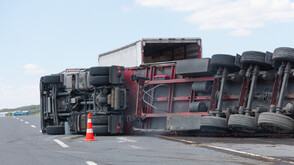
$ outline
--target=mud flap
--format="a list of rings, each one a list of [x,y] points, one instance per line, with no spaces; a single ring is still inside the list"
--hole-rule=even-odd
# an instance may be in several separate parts
[[[86,114],[82,114],[80,115],[73,115],[69,118],[68,123],[69,121],[70,132],[73,133],[85,133],[87,128],[87,116]]]
[[[87,114],[80,114],[82,115],[78,115],[78,122],[77,127],[78,125],[78,131],[81,132],[86,132],[87,126]]]
[[[196,130],[200,130],[201,120],[201,115],[192,115],[188,116],[168,116],[167,119],[167,130],[172,131],[185,131]]]
[[[119,134],[123,133],[123,124],[122,115],[110,115],[108,119],[109,121],[108,120],[109,125],[108,126],[108,130],[110,134]]]

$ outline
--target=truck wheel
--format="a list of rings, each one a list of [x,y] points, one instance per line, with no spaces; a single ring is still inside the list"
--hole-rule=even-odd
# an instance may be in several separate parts
[[[218,133],[223,132],[221,133],[226,132],[227,128],[227,126],[226,119],[224,118],[213,116],[202,116],[201,120],[201,124],[200,129],[205,132],[216,132]]]
[[[108,76],[109,74],[109,67],[91,67],[89,73],[90,71],[90,75],[93,76],[103,76],[101,75]]]
[[[262,52],[254,51],[246,51],[242,53],[241,61],[242,65],[247,68],[250,64],[255,64],[259,66],[263,69],[265,70],[269,70],[272,69],[272,64],[267,63],[265,62],[266,54]]]
[[[60,135],[65,133],[64,126],[47,126],[46,129],[46,133],[52,135]]]
[[[249,116],[248,115],[234,114],[235,115],[230,115],[230,117],[228,123],[228,127],[232,129],[232,130],[241,131],[239,132],[253,133],[257,131],[257,126],[255,124],[255,117]]]
[[[281,114],[274,113],[268,112],[264,112],[259,115],[258,124],[260,127],[264,129],[272,132],[281,133],[289,133],[293,131],[294,125],[294,121],[291,117]]]
[[[105,115],[101,116],[103,115],[97,116],[93,115],[92,117],[91,115],[91,120],[93,125],[107,125],[108,123],[108,116]]]
[[[89,80],[90,85],[96,86],[105,85],[109,84],[109,76],[90,76],[90,82]]]
[[[43,81],[44,83],[49,84],[60,83],[61,81],[59,73],[58,75],[56,75],[44,76]]]
[[[277,48],[274,50],[273,57],[274,62],[279,64],[283,61],[285,61],[294,62],[294,48],[284,47],[280,47],[278,48]]]
[[[214,55],[213,55],[210,61],[210,71],[215,73],[216,71],[217,73],[218,68],[221,67],[226,67],[231,70],[237,70],[238,68],[235,64],[235,57],[231,55],[221,54],[216,54]]]
[[[93,125],[93,133],[96,134],[107,134],[108,132],[108,125]]]

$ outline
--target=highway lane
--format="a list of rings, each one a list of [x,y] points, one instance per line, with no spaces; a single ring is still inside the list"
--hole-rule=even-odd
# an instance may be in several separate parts
[[[81,141],[86,137],[79,135],[64,135],[56,136],[44,135],[40,133],[39,120],[39,116],[25,116],[23,117],[10,117],[0,118],[0,156],[1,164],[56,164],[54,165],[65,164],[77,165],[84,164],[92,165],[129,164],[204,164],[244,164],[248,165],[252,164],[274,164],[287,163],[279,161],[272,161],[250,157],[245,157],[242,155],[215,149],[187,144],[173,140],[160,138],[156,136],[94,136],[99,140],[95,142],[87,142]]]
[[[40,134],[39,119],[38,115],[32,117],[15,117],[17,118],[10,117],[0,118],[0,133],[1,131],[0,140],[0,156],[1,164],[13,165],[22,164],[32,165],[37,164],[47,165],[51,164],[85,164],[85,160],[78,157],[72,157],[68,155],[66,149],[62,148],[51,139],[57,137]],[[29,122],[31,124],[26,124],[25,122]]]

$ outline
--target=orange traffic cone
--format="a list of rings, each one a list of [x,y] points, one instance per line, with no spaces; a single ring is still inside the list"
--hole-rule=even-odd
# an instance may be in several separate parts
[[[87,129],[86,135],[86,139],[82,140],[85,141],[97,141],[97,139],[94,139],[93,129],[92,124],[90,112],[88,114]]]

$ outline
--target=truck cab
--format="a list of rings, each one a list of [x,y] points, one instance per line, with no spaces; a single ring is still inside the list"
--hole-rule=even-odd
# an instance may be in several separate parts
[[[77,69],[68,69],[60,73],[42,77],[40,81],[41,113],[41,128],[43,133],[52,134],[64,134],[65,124],[68,123],[71,133],[85,133],[87,124],[87,113],[90,112],[92,117],[93,131],[96,134],[118,134],[123,133],[122,117],[125,109],[127,109],[127,99],[128,91],[122,86],[124,79],[124,68],[119,66],[112,66],[110,67],[96,67]]]

